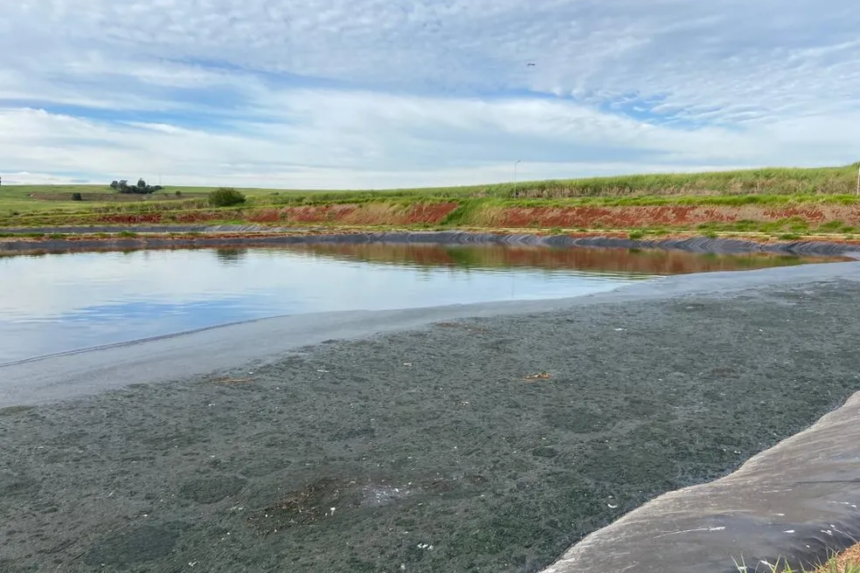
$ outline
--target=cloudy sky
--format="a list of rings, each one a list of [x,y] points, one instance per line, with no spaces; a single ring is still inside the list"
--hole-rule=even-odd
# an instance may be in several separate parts
[[[0,8],[0,172],[5,182],[107,181],[141,176],[168,184],[223,184],[288,188],[376,188],[510,181],[517,159],[521,178],[535,179],[636,172],[682,171],[768,165],[836,165],[860,160],[860,11],[851,0],[416,0],[8,0]]]

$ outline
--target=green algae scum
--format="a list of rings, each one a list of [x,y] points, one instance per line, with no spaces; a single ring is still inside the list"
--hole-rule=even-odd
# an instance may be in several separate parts
[[[0,416],[0,559],[4,571],[185,571],[192,567],[202,571],[380,572],[536,572],[551,564],[574,543],[662,493],[727,475],[751,456],[802,430],[860,388],[860,359],[854,348],[860,326],[845,315],[860,292],[854,280],[807,281],[803,283],[647,300],[604,297],[601,303],[560,306],[553,312],[447,321],[405,331],[302,348],[256,363],[207,375],[178,376],[171,384],[142,385],[34,408],[6,408]]]

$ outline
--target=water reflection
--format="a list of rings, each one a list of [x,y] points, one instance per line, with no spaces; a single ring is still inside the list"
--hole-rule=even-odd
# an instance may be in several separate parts
[[[669,274],[733,270],[802,263],[813,260],[757,254],[738,256],[699,255],[666,251],[634,251],[618,249],[554,249],[534,247],[454,246],[403,244],[318,244],[278,248],[241,248],[92,252],[58,254],[32,253],[28,256],[0,257],[0,363],[53,353],[155,336],[250,319],[322,311],[407,308],[490,301],[567,297],[605,291],[636,281]]]
[[[354,244],[339,244],[329,243],[292,246],[288,249],[318,256],[383,264],[392,264],[413,267],[455,267],[465,269],[500,269],[519,268],[591,271],[605,273],[612,272],[663,276],[707,272],[744,270],[833,261],[837,259],[821,257],[817,258],[767,253],[721,254],[709,253],[703,254],[657,249],[556,248],[521,246],[397,244],[380,243]]]
[[[215,255],[219,261],[226,265],[233,265],[239,263],[248,252],[248,248],[219,248],[215,250]]]

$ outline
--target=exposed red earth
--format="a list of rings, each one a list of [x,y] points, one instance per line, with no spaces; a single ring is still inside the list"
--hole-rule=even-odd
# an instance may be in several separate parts
[[[835,221],[851,226],[860,224],[860,205],[821,204],[815,205],[763,206],[759,205],[729,206],[688,206],[684,205],[603,207],[593,206],[562,206],[530,207],[484,206],[469,214],[461,223],[476,227],[502,229],[542,227],[546,228],[625,229],[655,227],[690,228],[709,223],[734,223],[745,221],[766,223],[784,220],[802,221],[813,227]],[[222,220],[233,220],[264,224],[317,224],[373,226],[439,225],[459,206],[454,202],[403,205],[384,203],[315,205],[233,211],[203,210],[94,214],[86,219],[92,224],[140,224],[201,223]]]

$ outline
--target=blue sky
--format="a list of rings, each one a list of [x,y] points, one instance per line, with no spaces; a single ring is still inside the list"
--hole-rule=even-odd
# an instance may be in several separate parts
[[[5,182],[109,181],[113,179],[160,178],[166,184],[221,184],[291,188],[372,188],[510,181],[516,159],[523,178],[538,179],[639,172],[671,172],[769,165],[837,165],[860,160],[860,109],[860,13],[851,0],[723,0],[717,3],[684,0],[255,0],[28,0],[3,6],[0,16],[0,171]]]

